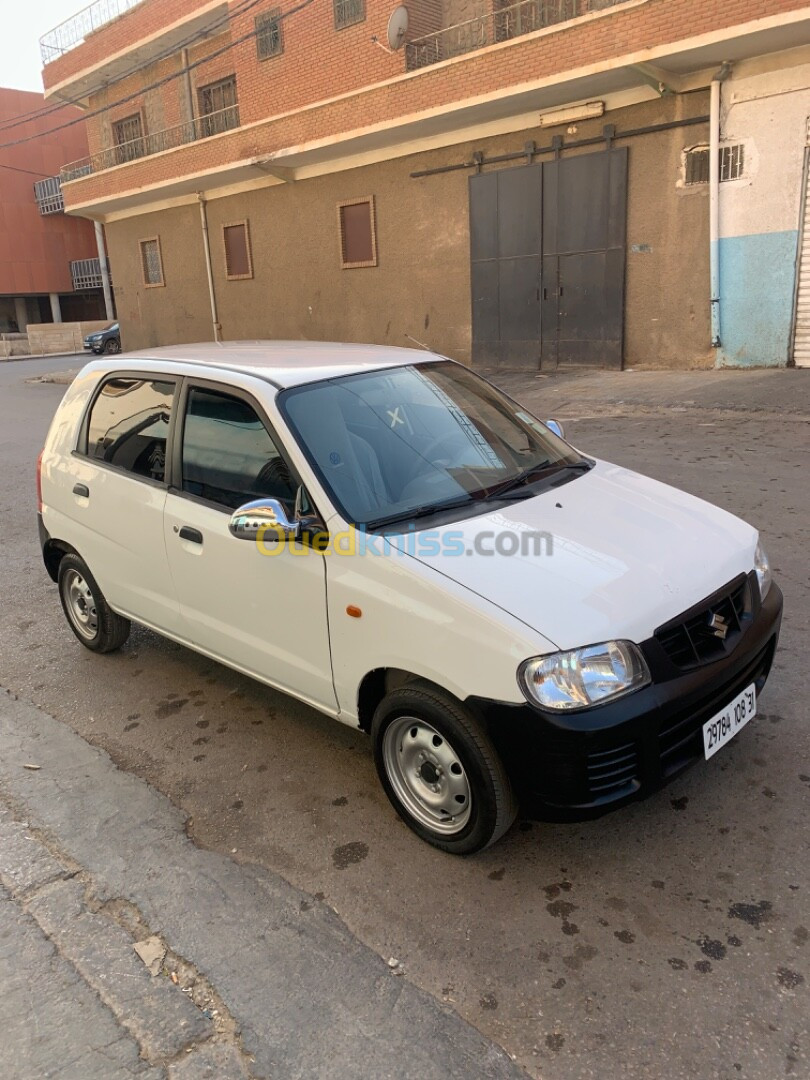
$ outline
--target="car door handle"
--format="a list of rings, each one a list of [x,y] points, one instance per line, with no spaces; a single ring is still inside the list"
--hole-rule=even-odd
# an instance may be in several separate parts
[[[73,494],[81,497],[88,498],[90,494],[89,489],[86,485],[80,483],[76,483],[73,489]]]
[[[184,526],[179,529],[179,537],[184,540],[201,545],[203,542],[203,535],[199,530],[186,526]]]

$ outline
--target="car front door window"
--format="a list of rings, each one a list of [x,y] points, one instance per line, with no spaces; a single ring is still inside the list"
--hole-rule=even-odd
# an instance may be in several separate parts
[[[182,462],[182,487],[185,492],[232,509],[254,500],[264,498],[277,498],[291,515],[295,507],[296,484],[286,463],[261,420],[252,406],[240,398],[194,386],[189,393],[183,435]]]

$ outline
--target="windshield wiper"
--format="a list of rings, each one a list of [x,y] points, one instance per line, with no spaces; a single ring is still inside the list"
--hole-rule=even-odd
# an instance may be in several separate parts
[[[424,504],[402,512],[370,521],[365,524],[365,528],[372,529],[395,523],[424,517],[434,513],[455,509],[469,504],[478,501],[471,496],[465,496],[464,498],[445,502]]]
[[[563,463],[556,463],[546,462],[527,470],[498,488],[483,496],[486,500],[509,499],[521,499],[531,497],[534,493],[526,489],[531,483],[545,475],[551,475],[564,471],[582,470],[587,471],[592,467],[593,463],[587,460],[582,460],[577,462]]]

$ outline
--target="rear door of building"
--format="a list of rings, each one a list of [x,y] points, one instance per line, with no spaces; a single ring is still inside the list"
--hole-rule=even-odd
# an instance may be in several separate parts
[[[479,366],[553,369],[560,366],[622,367],[627,171],[627,148],[610,150],[477,175],[470,179],[470,204],[473,362]]]

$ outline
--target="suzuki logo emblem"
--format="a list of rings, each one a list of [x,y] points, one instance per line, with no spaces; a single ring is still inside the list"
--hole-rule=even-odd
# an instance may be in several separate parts
[[[713,631],[715,636],[723,640],[726,638],[729,628],[727,620],[720,615],[715,613],[711,613],[708,620],[708,625]]]

